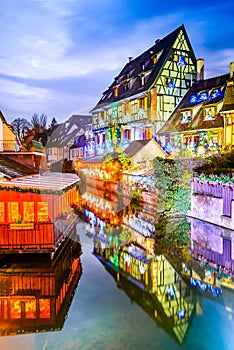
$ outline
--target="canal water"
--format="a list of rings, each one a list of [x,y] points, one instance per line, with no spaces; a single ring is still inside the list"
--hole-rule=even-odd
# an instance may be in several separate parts
[[[149,283],[150,275],[144,281],[143,274],[145,270],[141,271],[141,280],[129,272],[120,272],[121,260],[117,263],[112,258],[115,250],[111,248],[111,254],[105,254],[105,244],[94,246],[95,236],[100,238],[100,229],[94,228],[93,223],[77,219],[77,236],[68,247],[63,256],[51,266],[50,262],[28,257],[28,261],[14,259],[1,262],[0,271],[1,275],[0,282],[1,297],[0,312],[1,316],[0,325],[1,332],[0,343],[0,350],[33,350],[65,350],[70,349],[91,350],[117,350],[122,349],[131,350],[144,349],[177,350],[181,349],[198,350],[234,350],[234,290],[216,284],[210,285],[200,283],[195,273],[193,280],[181,277],[167,258],[161,255],[157,262],[157,271],[163,266],[163,274],[159,271],[164,283],[154,290],[154,283]],[[219,242],[218,253],[206,261],[204,248],[196,246],[196,232],[192,232],[197,263],[206,268],[216,258],[221,260],[223,245],[220,235],[214,241]],[[206,234],[215,234],[216,228],[211,225],[208,229],[206,223],[197,222],[192,226],[201,233],[204,226]],[[134,255],[129,247],[123,254]],[[126,267],[130,264],[126,257]],[[144,259],[145,265],[148,259]]]

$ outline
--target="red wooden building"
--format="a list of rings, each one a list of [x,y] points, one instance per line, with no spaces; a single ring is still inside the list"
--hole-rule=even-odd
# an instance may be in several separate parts
[[[76,219],[76,215],[72,212],[71,207],[76,202],[77,188],[80,180],[75,174],[55,173],[49,172],[43,175],[39,174],[28,175],[24,177],[14,178],[7,182],[5,178],[0,179],[0,254],[24,252],[22,253],[30,253],[37,252],[54,254],[64,241],[74,233]]]

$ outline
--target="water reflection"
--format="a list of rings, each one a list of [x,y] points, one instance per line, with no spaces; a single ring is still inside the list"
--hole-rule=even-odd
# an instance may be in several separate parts
[[[82,217],[86,222],[86,233],[93,245],[93,253],[115,280],[118,286],[136,303],[161,327],[183,347],[194,319],[198,316],[204,316],[203,305],[203,299],[211,299],[213,303],[217,303],[223,306],[230,319],[233,312],[232,293],[234,282],[234,250],[233,246],[234,232],[202,221],[181,217],[173,218],[156,218],[155,212],[150,210],[147,206],[142,205],[136,210],[129,205],[122,211],[118,222],[109,220],[110,216],[100,204],[96,207],[92,202],[82,207]]]
[[[52,263],[49,257],[38,256],[27,256],[27,260],[24,255],[5,256],[1,258],[0,269],[0,336],[24,333],[29,333],[60,330],[63,326],[75,290],[81,275],[81,265],[80,260],[81,248],[79,242],[69,241],[68,242],[62,256]]]
[[[94,254],[103,264],[115,279],[119,287],[123,289],[128,296],[135,302],[141,306],[155,321],[162,328],[180,344],[184,343],[187,331],[194,315],[196,305],[196,300],[193,292],[164,255],[159,255],[155,256],[150,253],[150,250],[132,242],[126,245],[118,246],[118,242],[116,237],[114,237],[114,245],[108,246],[109,239],[106,240],[107,246],[104,245],[104,241],[100,239],[100,235],[94,235]]]

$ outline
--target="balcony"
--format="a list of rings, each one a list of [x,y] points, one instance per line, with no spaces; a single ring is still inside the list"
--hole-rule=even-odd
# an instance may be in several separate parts
[[[20,148],[18,143],[16,142],[18,141],[6,140],[0,140],[0,152],[9,151],[20,151]]]

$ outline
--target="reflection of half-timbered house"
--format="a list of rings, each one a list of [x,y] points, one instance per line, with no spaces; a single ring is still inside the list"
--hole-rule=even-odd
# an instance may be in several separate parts
[[[50,331],[57,331],[62,329],[77,284],[81,276],[81,270],[80,255],[81,251],[80,246],[77,242],[70,241],[66,248],[62,257],[53,265],[48,258],[40,257],[29,258],[26,265],[24,260],[20,254],[16,257],[2,259],[0,266],[0,336],[41,332]]]
[[[129,297],[142,307],[142,309],[150,315],[159,325],[165,329],[168,334],[180,344],[184,343],[189,327],[191,321],[195,312],[195,301],[192,291],[184,280],[180,276],[164,255],[154,256],[146,254],[146,250],[134,243],[119,248],[119,255],[118,259],[113,259],[113,256],[109,253],[106,254],[103,243],[102,250],[95,245],[95,253],[94,253],[116,280],[119,287],[122,288]],[[114,245],[111,250],[107,248],[108,252],[114,251]]]
[[[162,39],[156,40],[154,45],[139,56],[135,58],[130,58],[128,63],[124,67],[111,85],[103,94],[103,96],[91,112],[93,115],[93,127],[95,135],[96,147],[97,154],[114,151],[112,149],[124,149],[131,141],[148,139],[152,138],[169,117],[171,113],[182,97],[192,84],[196,76],[197,64],[196,59],[184,26],[182,25]]]

